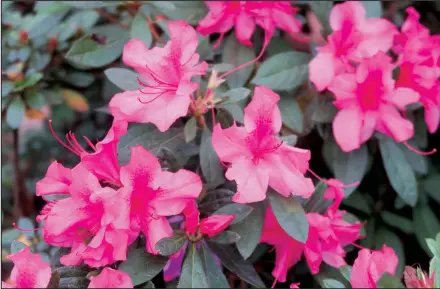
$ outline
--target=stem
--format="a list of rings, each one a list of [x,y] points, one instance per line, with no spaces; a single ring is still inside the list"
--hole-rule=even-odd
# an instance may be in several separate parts
[[[92,10],[94,10],[99,13],[102,17],[110,21],[110,22],[118,24],[121,28],[125,29],[129,29],[129,26],[120,22],[119,20],[112,15],[108,13],[107,12],[97,8],[96,8]]]

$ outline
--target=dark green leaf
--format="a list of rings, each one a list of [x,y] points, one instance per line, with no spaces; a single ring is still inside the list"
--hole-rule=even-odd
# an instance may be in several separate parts
[[[16,96],[17,97],[14,97],[9,106],[7,109],[6,116],[6,121],[11,128],[14,129],[18,129],[24,117],[25,113],[24,103],[23,102],[20,97]]]
[[[249,61],[255,58],[255,54],[254,50],[238,42],[235,33],[231,33],[225,41],[222,62],[230,64],[236,67]],[[255,66],[256,65],[252,64],[232,73],[226,77],[227,83],[230,88],[237,88],[245,86],[245,85],[251,74]]]
[[[41,53],[37,51],[34,51],[31,55],[30,59],[28,63],[29,68],[33,69],[36,71],[40,71],[44,69],[50,62],[51,61],[51,57],[50,54],[46,53]]]
[[[205,179],[209,186],[215,187],[225,182],[224,175],[224,169],[219,160],[217,154],[214,150],[212,144],[212,138],[211,133],[208,129],[204,129],[202,133],[200,148],[200,164],[203,175]]]
[[[244,115],[243,108],[237,103],[234,103],[230,104],[226,104],[221,106],[228,111],[233,117],[235,120],[236,121],[242,123],[244,122]]]
[[[66,75],[64,79],[64,80],[72,85],[77,86],[75,87],[85,88],[89,86],[95,81],[95,77],[93,74],[84,72],[71,72],[67,74]]]
[[[242,87],[238,87],[240,88],[235,88],[230,90],[225,93],[224,92],[224,96],[230,97],[224,103],[223,101],[224,104],[235,103],[242,100],[246,99],[249,95],[250,94],[250,90],[246,88]]]
[[[189,248],[182,266],[182,269],[180,277],[177,288],[209,288],[208,280],[204,269],[201,257],[196,247],[196,244],[190,244]]]
[[[36,84],[42,79],[43,75],[44,74],[37,72],[39,73],[35,73],[25,78],[22,82],[17,82],[15,85],[15,89],[14,87],[13,91],[16,92],[23,90],[25,88],[30,87]]]
[[[78,64],[87,68],[93,68],[105,66],[118,58],[121,54],[124,46],[128,40],[128,35],[127,31],[116,25],[111,24],[109,25],[102,25],[91,30],[91,34],[86,35],[74,42],[72,46],[67,53],[65,57],[70,61],[76,64]],[[102,38],[103,42],[102,44],[96,40],[96,37]],[[96,35],[93,38],[92,35]]]
[[[11,244],[10,250],[11,254],[14,254],[22,250],[23,249],[28,247],[28,246],[17,240],[13,240]]]
[[[345,288],[344,284],[343,284],[339,281],[334,279],[326,278],[322,280],[323,288]]]
[[[360,244],[365,247],[370,248],[374,246],[375,241],[376,221],[375,217],[371,217],[371,218],[367,220],[367,225],[365,226],[366,234],[366,238],[365,238],[360,241]]]
[[[75,12],[70,16],[66,19],[65,23],[66,25],[75,27],[75,31],[79,28],[84,29],[82,30],[87,31],[97,23],[100,17],[98,12],[93,10],[81,10]]]
[[[398,258],[398,265],[395,274],[397,276],[402,276],[405,265],[405,254],[404,247],[399,237],[394,233],[384,228],[379,228],[375,234],[375,249],[377,250],[381,249],[384,244],[392,248],[395,252]]]
[[[280,96],[280,101],[278,105],[280,110],[283,122],[287,127],[298,133],[303,133],[303,116],[302,112],[299,107],[296,99],[292,95],[281,93]]]
[[[261,237],[263,226],[264,220],[265,210],[263,202],[249,204],[253,207],[253,211],[241,222],[235,225],[231,225],[230,230],[235,232],[240,235],[240,239],[236,243],[237,248],[243,258],[247,259],[250,257],[257,246]]]
[[[404,232],[408,234],[412,234],[414,231],[414,225],[412,221],[406,218],[387,211],[381,211],[381,216],[385,223],[386,223],[391,226],[399,229]]]
[[[12,81],[4,80],[1,84],[1,89],[2,97],[4,97],[10,93],[13,89],[14,87],[14,83]]]
[[[185,243],[187,239],[185,233],[181,231],[175,231],[172,237],[162,239],[156,243],[156,248],[160,253],[160,254],[164,256],[168,256],[172,255],[181,249]]]
[[[162,271],[162,270],[168,261],[168,258],[158,255],[156,256],[145,252],[145,248],[139,248],[129,253],[126,261],[122,263],[119,267],[120,271],[128,273],[132,279],[134,286],[141,284],[150,280]]]
[[[291,146],[295,146],[297,142],[298,138],[296,135],[286,135],[288,136],[284,136],[280,137],[280,140],[287,144],[287,145]]]
[[[378,288],[405,288],[405,287],[402,283],[399,278],[393,276],[387,273],[384,273],[381,277],[377,283]]]
[[[165,14],[165,15],[174,20],[184,20],[192,25],[198,24],[201,19],[207,14],[208,10],[204,2],[200,1],[154,1],[150,3]]]
[[[199,253],[202,260],[204,270],[206,274],[207,279],[209,288],[229,288],[228,282],[222,271],[222,267],[218,265],[211,251],[206,245],[202,243]]]
[[[404,144],[400,143],[396,144],[398,145],[405,157],[405,158],[410,165],[414,171],[420,174],[425,175],[428,173],[428,167],[427,156],[422,155],[415,153],[407,148]],[[419,149],[418,145],[413,141],[408,141],[409,144],[413,147],[417,149]]]
[[[350,288],[350,284],[348,280],[346,278],[346,272],[342,273],[342,271],[336,268],[334,268],[326,264],[322,264],[320,270],[318,274],[314,276],[317,282],[324,288]]]
[[[202,199],[199,205],[199,209],[202,214],[206,215],[210,215],[215,211],[226,205],[233,203],[232,200],[233,195],[236,193],[228,189],[222,188],[221,189],[217,189],[209,192],[206,196],[206,197]]]
[[[414,229],[416,237],[420,245],[431,258],[433,255],[425,241],[428,238],[435,238],[436,233],[440,232],[440,224],[435,214],[428,205],[420,205],[413,209],[413,215]]]
[[[40,13],[30,18],[29,17],[29,21],[23,21],[21,29],[27,31],[29,39],[36,39],[44,35],[50,31],[54,27],[59,23],[66,13],[67,9],[62,11],[48,14],[44,13]]]
[[[184,127],[184,131],[185,141],[188,143],[195,139],[195,138],[197,134],[197,121],[195,117],[191,117],[186,123]]]
[[[17,238],[21,235],[21,232],[14,228],[12,228],[8,229],[2,230],[2,236],[1,240],[2,246],[6,246],[10,244]]]
[[[241,238],[239,234],[235,232],[231,231],[223,231],[223,232],[218,235],[217,235],[210,239],[210,241],[215,242],[221,244],[231,244],[235,243]]]
[[[422,181],[421,181],[423,189],[425,190],[428,195],[439,203],[440,203],[440,185],[439,187],[440,181],[440,174],[436,172],[432,174]]]
[[[209,35],[205,37],[204,37],[199,34],[198,33],[199,44],[198,44],[196,52],[200,55],[200,59],[203,60],[212,60],[214,56],[213,50],[212,46],[209,41],[210,40]],[[221,72],[219,71],[217,70],[217,72]]]
[[[314,1],[308,1],[309,4],[315,14],[320,22],[323,26],[324,32],[324,34],[330,34],[332,30],[329,23],[329,15],[333,5],[333,1],[318,1],[312,0]]]
[[[149,281],[143,286],[141,287],[144,288],[155,288],[155,286],[153,282]]]
[[[137,80],[138,74],[128,69],[122,68],[109,68],[104,71],[105,74],[108,79],[113,83],[120,88],[125,91],[129,91],[138,90],[140,86]]]
[[[252,81],[253,84],[267,86],[272,89],[277,90],[293,90],[308,79],[308,63],[310,60],[310,54],[293,51],[278,54],[269,58],[261,65]]]
[[[221,245],[210,242],[209,247],[220,259],[225,267],[229,270],[234,273],[239,277],[250,284],[258,288],[265,288],[264,284],[255,270],[251,262],[243,259],[241,255],[233,245]]]
[[[347,198],[343,200],[343,204],[350,207],[358,210],[368,215],[370,215],[371,214],[373,210],[374,204],[371,200],[371,198],[368,198],[358,191],[352,194]]]
[[[390,182],[393,188],[402,199],[410,206],[414,207],[417,201],[417,184],[414,172],[406,160],[404,155],[392,138],[381,136],[379,140],[379,145],[385,169]]]
[[[361,2],[365,8],[366,12],[366,17],[369,18],[378,18],[382,17],[382,6],[381,1],[361,1]]]
[[[306,212],[316,212],[322,214],[324,214],[332,203],[332,201],[323,199],[324,195],[324,192],[328,189],[328,185],[322,182],[319,182],[315,187],[315,191],[309,199],[307,199],[304,205],[304,208]]]
[[[82,1],[59,1],[64,4],[75,8],[86,9],[100,8],[119,5],[122,1],[86,1],[88,2]]]
[[[134,38],[142,40],[147,48],[151,47],[152,39],[152,35],[150,31],[149,27],[147,23],[147,20],[144,15],[146,14],[143,9],[142,7],[146,6],[148,4],[144,4],[144,5],[140,7],[131,25],[130,36],[132,39]]]
[[[308,235],[309,226],[304,209],[298,201],[298,200],[293,197],[284,197],[278,193],[270,189],[269,189],[268,193],[269,201],[271,205],[278,222],[285,232],[290,236],[301,243],[305,243],[307,239]]]
[[[234,215],[235,217],[231,223],[231,225],[236,224],[241,222],[246,218],[253,212],[254,208],[250,205],[238,203],[232,203],[220,208],[211,215]]]
[[[323,94],[319,94],[314,97],[311,103],[307,107],[307,113],[309,113],[312,120],[318,124],[331,123],[339,110],[336,107],[333,103],[334,99],[333,95],[326,93]]]
[[[143,124],[141,125],[131,125],[127,132],[128,133],[121,138],[118,147],[118,156],[119,162],[124,164],[128,163],[130,154],[129,148],[137,145],[141,145],[146,149],[150,150],[153,154],[158,155],[165,148],[179,157],[178,162],[183,166],[189,157],[182,156],[179,150],[179,146],[185,144],[183,129],[181,128],[171,128],[162,133],[152,124]]]

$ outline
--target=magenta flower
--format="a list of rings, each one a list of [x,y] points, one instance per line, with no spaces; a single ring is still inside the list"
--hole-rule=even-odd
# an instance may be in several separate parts
[[[149,50],[141,40],[135,39],[131,40],[125,45],[123,53],[123,60],[125,64],[134,68],[148,84],[138,81],[142,89],[120,93],[115,95],[110,102],[109,108],[116,119],[123,119],[129,122],[152,123],[156,125],[161,132],[166,131],[178,118],[186,115],[192,98],[192,93],[197,89],[199,84],[191,81],[192,76],[204,75],[208,65],[205,61],[199,64],[199,56],[196,52],[198,38],[194,29],[185,22],[180,20],[169,22],[168,27],[171,39],[163,48],[155,47]]]
[[[396,142],[404,142],[413,136],[413,124],[402,116],[398,109],[404,110],[406,105],[417,102],[419,98],[419,94],[413,90],[408,88],[395,88],[392,72],[394,66],[391,62],[391,58],[381,52],[374,56],[361,62],[357,68],[356,73],[347,73],[336,76],[329,89],[334,95],[336,99],[333,103],[340,109],[333,121],[333,134],[337,142],[343,151],[348,152],[359,148],[361,144],[368,140],[376,130],[388,136],[393,137]]]
[[[440,37],[436,36],[430,36],[428,29],[419,23],[420,16],[414,8],[410,7],[407,9],[408,17],[402,25],[402,33],[396,39],[394,49],[396,52],[400,53],[398,61],[400,70],[398,79],[396,83],[396,87],[404,87],[412,89],[416,91],[420,94],[420,100],[425,109],[425,119],[429,132],[433,133],[438,129],[440,122],[440,86],[438,80],[440,73]]]
[[[322,47],[317,48],[318,52],[317,56],[309,63],[309,78],[319,91],[322,91],[331,85],[337,75],[344,73],[353,71],[353,62],[358,62],[365,58],[369,58],[379,52],[386,52],[392,47],[394,36],[398,33],[396,28],[392,23],[385,19],[377,18],[366,18],[366,12],[361,2],[355,1],[348,1],[341,4],[334,5],[330,13],[330,22],[333,32],[328,38],[328,44]]]
[[[5,257],[10,260],[14,263],[14,268],[13,268],[10,276],[11,284],[2,281],[2,288],[46,288],[50,280],[51,276],[51,269],[49,264],[43,261],[41,256],[39,254],[35,254],[31,252],[30,248],[27,247],[14,254]]]
[[[277,27],[292,35],[300,31],[301,24],[294,16],[298,9],[291,6],[290,2],[286,1],[204,1],[210,11],[198,24],[197,31],[205,36],[215,33],[221,33],[219,41],[223,38],[224,34],[234,27],[237,38],[242,44],[251,46],[252,44],[250,40],[255,30],[256,24],[263,28],[266,34],[266,39],[270,39]],[[215,45],[218,46],[219,42]]]
[[[124,196],[128,196],[130,204],[130,210],[131,227],[132,233],[138,233],[141,231],[146,235],[147,241],[146,248],[148,252],[155,254],[159,253],[156,249],[156,243],[163,238],[172,236],[172,229],[166,217],[180,214],[183,210],[188,202],[197,198],[202,190],[202,183],[200,178],[196,173],[181,169],[175,173],[163,171],[157,158],[150,152],[139,146],[131,147],[131,158],[129,163],[121,168],[120,174],[123,187],[120,190]]]
[[[372,251],[368,249],[363,249],[359,251],[358,256],[354,263],[352,268],[350,282],[353,288],[377,288],[376,284],[384,273],[388,273],[394,276],[398,263],[398,259],[393,249],[383,245],[382,249],[377,251]]]
[[[56,246],[71,247],[71,253],[60,258],[61,263],[65,265],[79,265],[82,261],[93,267],[104,266],[126,258],[126,251],[129,244],[129,206],[121,195],[121,191],[116,191],[109,187],[102,188],[97,177],[80,164],[72,170],[72,183],[69,188],[70,197],[50,203],[43,210],[44,216],[40,215],[40,219],[44,219],[43,236],[47,243]]]
[[[314,187],[312,180],[303,176],[309,168],[310,151],[289,146],[281,142],[277,135],[281,129],[282,123],[278,106],[279,96],[267,87],[260,86],[255,88],[254,97],[244,111],[244,127],[237,127],[235,123],[231,128],[224,129],[218,124],[213,128],[212,142],[214,149],[222,162],[227,162],[232,164],[226,172],[226,178],[237,182],[237,192],[233,198],[234,202],[244,203],[257,202],[265,199],[268,185],[284,196],[297,195],[307,198],[313,193]]]
[[[98,276],[90,276],[90,282],[88,288],[133,288],[133,284],[131,278],[127,273],[116,270],[107,267],[102,270]]]

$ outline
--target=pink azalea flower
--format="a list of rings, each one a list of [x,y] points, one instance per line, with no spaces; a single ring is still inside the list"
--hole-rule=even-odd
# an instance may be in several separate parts
[[[148,252],[155,254],[159,253],[155,248],[157,242],[163,238],[172,236],[172,230],[166,217],[180,214],[183,210],[189,201],[196,199],[199,195],[202,189],[202,183],[200,177],[195,173],[182,169],[174,173],[166,171],[162,171],[159,161],[152,153],[139,146],[131,147],[131,158],[129,163],[121,168],[120,174],[123,187],[119,190],[124,192],[124,196],[129,196],[131,206],[130,210],[131,228],[132,232],[137,232],[141,231],[147,236],[147,242],[146,247]]]
[[[328,38],[328,45],[318,48],[318,55],[309,63],[309,78],[319,91],[323,91],[334,81],[334,77],[345,72],[353,71],[352,62],[358,62],[364,58],[369,58],[379,52],[386,52],[392,47],[394,36],[398,33],[396,28],[390,21],[380,18],[366,18],[366,12],[361,2],[356,1],[349,1],[335,5],[330,12],[330,25],[334,31]]]
[[[350,282],[353,288],[377,288],[376,284],[384,273],[388,273],[394,276],[398,263],[398,259],[393,249],[384,245],[381,250],[376,251],[372,251],[368,249],[363,249],[359,251],[358,256],[353,265],[351,275]]]
[[[54,246],[71,247],[71,253],[60,258],[61,263],[65,265],[79,265],[83,261],[88,265],[94,267],[105,266],[119,260],[125,260],[127,247],[134,240],[129,240],[129,206],[126,197],[122,196],[121,190],[117,191],[109,187],[102,188],[97,177],[80,164],[72,170],[72,182],[69,188],[70,197],[50,203],[43,210],[44,216],[39,216],[46,221],[43,230],[43,235],[46,242]]]
[[[199,75],[204,75],[208,65],[205,61],[199,64],[199,56],[196,52],[198,38],[194,29],[184,21],[169,21],[168,28],[171,39],[163,48],[157,47],[148,50],[140,39],[132,39],[125,45],[123,53],[123,60],[125,64],[134,68],[148,84],[139,81],[142,89],[135,91],[128,91],[114,95],[108,106],[116,119],[124,119],[129,122],[152,123],[156,125],[161,132],[166,131],[178,118],[186,115],[192,98],[192,94],[198,87],[198,83],[192,82],[191,77]]]
[[[408,17],[402,25],[402,33],[396,39],[394,49],[399,54],[398,64],[400,65],[400,71],[396,86],[410,88],[419,93],[421,98],[420,100],[425,108],[425,121],[430,132],[433,133],[438,129],[440,122],[440,86],[438,80],[440,73],[440,63],[439,59],[440,53],[440,43],[437,36],[430,36],[428,29],[419,23],[420,16],[414,8],[410,7],[407,9]]]
[[[299,283],[290,283],[292,284],[288,287],[293,288],[300,288],[299,285],[301,283],[297,282]]]
[[[131,278],[127,273],[116,270],[107,267],[102,270],[98,276],[94,276],[90,277],[90,282],[88,288],[133,288],[133,284]]]
[[[266,34],[266,39],[270,39],[277,27],[292,35],[296,34],[301,28],[301,24],[294,16],[298,9],[291,6],[290,2],[286,1],[204,1],[210,11],[198,24],[197,31],[205,36],[215,33],[221,33],[219,41],[223,38],[224,34],[234,27],[237,38],[242,44],[251,46],[252,44],[250,40],[257,24],[264,29]]]
[[[394,138],[395,142],[404,142],[413,136],[413,126],[410,121],[402,117],[398,109],[404,110],[406,105],[417,102],[419,98],[419,94],[413,90],[408,88],[395,88],[392,72],[394,66],[391,62],[391,58],[381,52],[369,59],[366,59],[359,64],[355,73],[340,74],[336,76],[329,89],[335,95],[336,101],[333,103],[340,109],[333,121],[333,134],[337,142],[343,151],[348,152],[358,148],[371,137],[375,130]]]
[[[36,196],[42,196],[50,194],[68,194],[68,190],[72,180],[71,170],[65,167],[61,164],[55,161],[50,164],[46,173],[45,177],[36,184]]]
[[[14,254],[9,255],[6,258],[12,261],[15,265],[12,271],[10,276],[11,284],[2,281],[2,288],[46,288],[50,280],[51,276],[51,269],[49,264],[43,261],[41,255],[32,253],[29,247],[27,247]]]
[[[213,128],[212,144],[221,161],[231,163],[231,167],[226,172],[226,179],[237,181],[238,189],[233,198],[234,202],[243,203],[257,202],[265,199],[268,185],[284,196],[297,195],[307,198],[313,193],[314,187],[312,180],[303,176],[309,168],[310,151],[289,146],[281,142],[277,135],[281,129],[282,123],[278,106],[279,96],[267,87],[261,86],[255,88],[254,97],[244,111],[244,127],[237,127],[235,123],[231,128],[224,129],[218,124]]]

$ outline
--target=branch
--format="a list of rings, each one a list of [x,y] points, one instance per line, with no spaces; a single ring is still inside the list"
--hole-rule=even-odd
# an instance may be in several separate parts
[[[129,27],[129,26],[120,22],[119,19],[115,18],[114,16],[108,13],[107,12],[97,8],[96,8],[92,10],[94,10],[99,13],[102,17],[110,21],[110,22],[118,24],[121,28],[126,29],[130,28]]]

